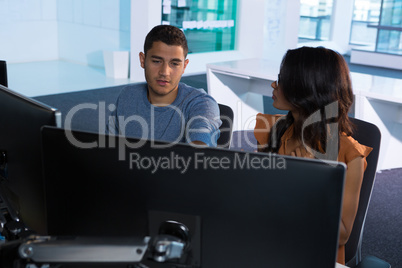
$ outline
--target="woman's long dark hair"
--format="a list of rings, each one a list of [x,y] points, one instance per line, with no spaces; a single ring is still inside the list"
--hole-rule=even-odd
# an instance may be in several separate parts
[[[348,65],[340,54],[332,50],[321,47],[316,48],[308,47],[303,47],[293,50],[288,50],[282,60],[278,82],[279,86],[283,92],[285,98],[298,110],[299,116],[297,121],[295,121],[290,111],[283,120],[278,121],[270,135],[269,143],[265,151],[277,153],[281,145],[281,137],[289,126],[294,123],[294,134],[297,139],[301,140],[313,149],[319,152],[325,152],[326,148],[327,140],[331,135],[328,130],[328,124],[333,123],[337,123],[339,133],[345,133],[350,136],[353,132],[353,128],[348,116],[348,112],[353,102],[353,95]],[[313,115],[319,115],[320,120],[305,127],[302,125]]]

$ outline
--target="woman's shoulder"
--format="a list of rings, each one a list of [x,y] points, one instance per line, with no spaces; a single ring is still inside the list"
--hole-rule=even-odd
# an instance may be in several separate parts
[[[351,136],[349,136],[345,134],[341,134],[340,137],[340,146],[344,146],[347,148],[352,148],[359,151],[363,151],[362,152],[367,150],[369,147],[371,152],[372,148],[365,145],[361,144]]]
[[[260,145],[266,145],[268,142],[269,134],[273,125],[281,118],[287,115],[279,114],[266,114],[258,113],[256,117],[256,124],[254,130],[254,135]]]
[[[362,157],[364,158],[368,156],[372,150],[372,148],[365,145],[361,144],[356,140],[352,137],[345,134],[341,134],[339,139],[340,143],[339,150],[339,161],[347,163],[356,158],[357,157]]]

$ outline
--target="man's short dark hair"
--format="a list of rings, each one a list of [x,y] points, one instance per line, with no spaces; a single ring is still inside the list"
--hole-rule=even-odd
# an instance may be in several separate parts
[[[153,28],[147,35],[144,44],[144,53],[147,54],[148,49],[151,49],[154,42],[160,41],[168,45],[182,46],[184,54],[185,59],[187,57],[188,49],[187,41],[185,35],[182,30],[174,26],[168,25],[158,25]]]

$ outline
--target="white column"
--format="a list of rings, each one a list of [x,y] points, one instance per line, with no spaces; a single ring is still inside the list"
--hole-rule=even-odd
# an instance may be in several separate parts
[[[300,15],[300,0],[286,0],[282,1],[274,0],[266,0],[264,19],[264,49],[263,58],[267,59],[280,61],[288,49],[292,49],[297,47]]]
[[[155,26],[161,24],[162,0],[155,0],[141,1],[131,0],[131,39],[130,62],[130,80],[137,82],[145,81],[144,72],[140,65],[139,58],[139,53],[143,50],[143,46],[147,33]]]
[[[349,49],[349,42],[351,27],[351,23],[353,16],[353,9],[354,1],[348,0],[335,0],[334,2],[333,11],[331,19],[331,27],[332,25],[330,38],[334,45],[334,49],[343,54],[347,53]]]

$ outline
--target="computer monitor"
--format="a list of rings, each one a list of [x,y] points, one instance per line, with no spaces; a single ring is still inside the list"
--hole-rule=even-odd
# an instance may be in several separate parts
[[[56,110],[44,104],[22,95],[10,89],[0,85],[0,193],[1,205],[7,207],[2,209],[1,217],[5,220],[17,220],[21,221],[29,228],[38,233],[45,233],[46,227],[43,182],[41,152],[41,127],[45,125],[56,126],[60,126],[60,113]]]
[[[210,268],[233,267],[335,267],[340,216],[345,170],[345,164],[259,153],[251,153],[213,148],[195,148],[186,144],[177,144],[171,147],[167,143],[121,137],[107,136],[79,131],[67,131],[46,126],[43,130],[43,155],[46,192],[48,229],[50,236],[135,236],[155,236],[161,233],[161,224],[168,220],[185,224],[191,235],[191,248],[179,267],[206,267]],[[177,267],[145,259],[146,267]]]
[[[6,62],[7,61],[0,60],[0,85],[2,85],[6,87],[8,86],[7,68]]]

